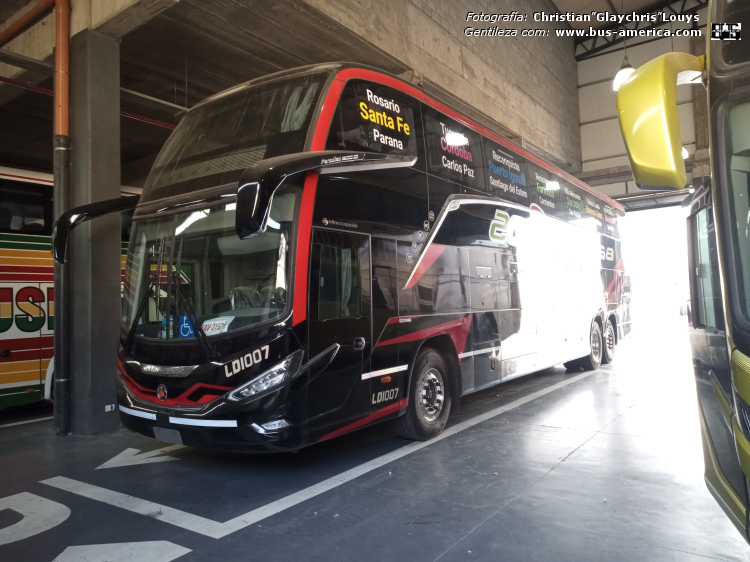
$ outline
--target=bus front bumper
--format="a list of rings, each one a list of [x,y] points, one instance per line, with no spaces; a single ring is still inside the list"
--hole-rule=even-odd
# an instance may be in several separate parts
[[[165,442],[199,448],[236,452],[255,453],[282,452],[296,450],[305,445],[306,429],[288,425],[284,427],[271,426],[267,428],[256,422],[250,417],[242,415],[235,416],[225,415],[213,417],[203,416],[199,418],[184,416],[174,410],[134,401],[121,385],[118,394],[118,407],[120,419],[124,427],[134,432]],[[269,416],[265,415],[261,417],[267,420]]]

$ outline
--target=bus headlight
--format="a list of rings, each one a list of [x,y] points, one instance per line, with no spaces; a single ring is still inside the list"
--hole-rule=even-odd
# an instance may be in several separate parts
[[[302,350],[298,350],[254,379],[230,392],[228,396],[229,400],[237,401],[242,400],[280,386],[292,378],[297,372],[299,368],[302,356]]]

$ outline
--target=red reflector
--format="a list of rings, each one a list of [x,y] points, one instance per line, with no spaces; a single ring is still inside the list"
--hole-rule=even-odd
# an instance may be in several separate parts
[[[390,376],[386,376],[382,378],[381,379],[381,383],[387,383],[392,381],[390,380],[392,380]]]

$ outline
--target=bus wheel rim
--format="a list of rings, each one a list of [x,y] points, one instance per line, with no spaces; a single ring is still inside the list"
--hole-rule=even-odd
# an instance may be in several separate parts
[[[597,336],[596,332],[592,330],[591,337],[591,344],[592,354],[597,361],[601,358],[602,346],[601,339]]]
[[[431,368],[424,373],[420,378],[418,389],[418,398],[421,415],[425,421],[432,422],[438,419],[442,411],[444,403],[444,388],[442,376],[437,369]]]
[[[612,327],[610,323],[607,328],[605,336],[605,343],[607,350],[610,354],[613,350],[615,345],[614,340],[614,332]]]

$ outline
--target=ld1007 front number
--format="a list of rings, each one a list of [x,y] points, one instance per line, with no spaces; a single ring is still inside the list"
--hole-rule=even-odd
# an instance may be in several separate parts
[[[269,357],[269,346],[266,345],[234,360],[230,363],[224,365],[225,375],[228,378],[256,364]]]

